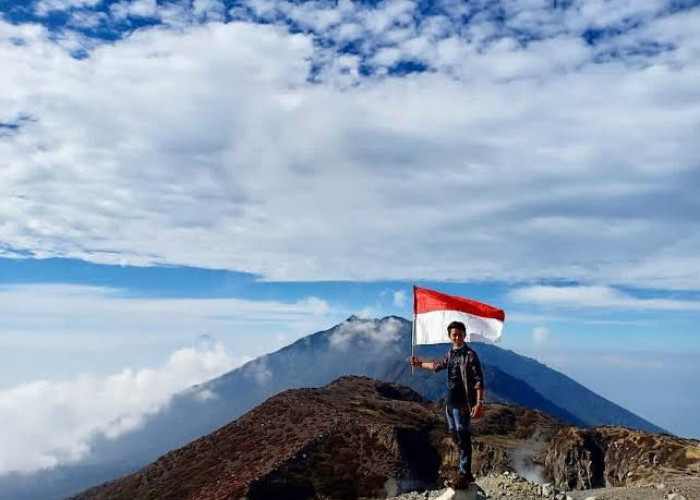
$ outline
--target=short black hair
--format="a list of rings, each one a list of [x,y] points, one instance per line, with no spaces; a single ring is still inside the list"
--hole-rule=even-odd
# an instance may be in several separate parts
[[[447,327],[447,331],[449,332],[452,328],[457,329],[461,331],[466,334],[466,329],[465,324],[459,321],[452,321]]]

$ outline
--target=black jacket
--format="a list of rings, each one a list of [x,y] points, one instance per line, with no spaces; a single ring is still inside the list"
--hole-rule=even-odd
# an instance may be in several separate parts
[[[476,390],[484,387],[483,383],[483,374],[480,362],[476,352],[467,345],[465,345],[466,349],[464,349],[462,354],[463,358],[460,368],[462,379],[467,392],[467,398],[470,408],[474,406],[476,402]],[[434,370],[437,372],[445,369],[449,366],[450,358],[454,355],[454,351],[450,349],[443,358],[434,362]]]

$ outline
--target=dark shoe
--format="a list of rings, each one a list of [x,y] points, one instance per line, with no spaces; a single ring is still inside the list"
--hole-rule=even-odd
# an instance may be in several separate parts
[[[444,483],[445,487],[454,488],[454,486],[457,481],[458,476],[457,474],[453,474],[444,481]]]
[[[451,478],[445,481],[445,486],[455,489],[467,489],[470,484],[474,482],[474,477],[470,474],[467,475],[459,473]]]

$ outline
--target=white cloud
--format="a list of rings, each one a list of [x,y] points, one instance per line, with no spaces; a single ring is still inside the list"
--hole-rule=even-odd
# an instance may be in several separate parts
[[[108,16],[104,13],[85,10],[72,11],[70,15],[70,21],[69,23],[71,27],[85,29],[96,29],[108,20]]]
[[[359,340],[365,342],[376,344],[377,348],[381,349],[391,344],[395,344],[399,338],[402,325],[400,321],[393,318],[390,318],[380,322],[376,320],[357,319],[343,322],[333,334],[330,338],[330,343],[333,348],[341,350],[345,350],[349,347],[351,342]]]
[[[223,21],[225,17],[226,8],[224,4],[221,0],[193,0],[193,11],[196,18],[202,21]]]
[[[545,327],[537,327],[533,329],[532,335],[535,345],[541,345],[547,342],[550,336],[550,330]]]
[[[638,309],[678,311],[685,310],[700,310],[700,301],[663,298],[640,298],[610,287],[602,286],[556,286],[538,285],[514,289],[509,295],[513,301],[548,306],[577,307]]]
[[[93,7],[101,3],[103,0],[40,0],[35,4],[34,9],[37,14],[41,16],[46,15],[54,11],[63,11],[75,8]]]
[[[403,0],[380,2],[375,9],[353,3],[256,1],[249,5],[272,26],[243,22],[194,25],[195,11],[176,3],[158,13],[170,26],[138,29],[122,40],[92,48],[87,59],[77,61],[42,28],[0,22],[0,36],[24,39],[24,44],[1,44],[0,122],[19,125],[18,131],[0,136],[0,153],[7,168],[0,184],[0,222],[6,256],[25,250],[40,256],[66,256],[101,262],[149,264],[166,263],[250,271],[271,280],[384,279],[563,280],[674,289],[700,289],[697,179],[700,59],[699,9],[663,16],[664,3],[576,4],[571,10],[551,9],[548,2],[502,2],[508,27],[530,30],[532,40],[522,43],[489,18],[488,5],[457,5],[452,13],[427,17],[415,16],[416,3]],[[592,47],[579,36],[588,27],[618,26],[632,18],[642,23]],[[423,63],[432,71],[404,77],[383,77],[399,59]],[[217,2],[197,2],[199,18],[220,11]],[[354,42],[357,54],[338,54],[332,43]],[[292,21],[307,34],[289,34],[287,23]],[[466,27],[457,22],[466,12],[474,15]],[[376,71],[366,77],[365,64]]]
[[[0,440],[4,444],[0,450],[0,473],[15,471],[25,472],[80,460],[90,455],[90,441],[99,433],[111,439],[140,426],[145,416],[156,412],[167,404],[173,394],[195,384],[222,374],[240,364],[240,360],[233,359],[218,343],[210,349],[186,348],[173,352],[166,363],[156,368],[128,369],[103,378],[88,374],[66,381],[35,381],[0,391]]]
[[[116,20],[122,20],[128,17],[133,17],[154,18],[158,17],[158,8],[156,0],[137,0],[135,1],[123,1],[115,3],[110,6],[110,12]]]
[[[374,318],[378,315],[377,314],[376,310],[372,307],[371,306],[367,306],[356,313],[356,316],[362,319],[370,319]]]
[[[662,359],[652,359],[640,357],[612,354],[607,355],[603,355],[599,358],[601,363],[627,369],[636,369],[653,370],[657,371],[663,369],[664,363]]]
[[[199,390],[195,389],[193,392],[195,399],[201,402],[205,402],[217,399],[220,397],[210,389],[203,389]]]
[[[203,349],[212,348],[203,339],[215,337],[229,350],[249,359],[271,352],[311,331],[319,330],[341,319],[345,313],[332,311],[323,300],[312,297],[293,302],[243,300],[231,298],[201,299],[132,297],[120,289],[56,284],[52,285],[21,285],[0,287],[0,350],[14,354],[0,365],[0,379],[4,385],[43,376],[71,378],[78,370],[104,374],[106,370],[116,371],[124,366],[151,362],[180,346],[189,344],[198,337]],[[271,332],[263,336],[259,332]]]
[[[113,438],[141,425],[145,415],[154,413],[167,404],[172,394],[217,376],[312,330],[327,326],[333,313],[323,300],[312,297],[289,303],[269,300],[162,298],[130,296],[123,290],[103,287],[57,284],[0,286],[0,351],[7,353],[0,368],[0,378],[4,387],[0,389],[0,474],[10,471],[27,471],[77,461],[89,456],[91,439],[100,434]],[[250,365],[254,379],[259,381],[271,376],[264,361]],[[193,388],[195,399],[205,402],[218,396],[210,391]],[[156,366],[152,368],[124,368],[138,366]],[[35,380],[20,383],[7,380]],[[183,348],[194,340],[196,346]],[[164,357],[168,362],[158,366]]]
[[[267,356],[263,356],[247,364],[243,370],[243,374],[253,379],[257,384],[261,385],[266,383],[273,377],[273,373],[268,364],[268,360]]]
[[[403,307],[406,305],[407,299],[407,294],[405,291],[399,290],[400,291],[395,291],[393,294],[393,304],[397,307]]]
[[[193,335],[191,327],[194,323],[203,322],[194,330],[218,333],[217,322],[227,326],[253,324],[261,322],[272,324],[288,324],[292,327],[310,318],[323,316],[330,312],[327,303],[315,297],[310,297],[291,303],[275,301],[260,301],[231,298],[151,298],[127,295],[123,290],[105,287],[57,284],[24,285],[0,286],[0,312],[6,332],[14,325],[27,330],[40,331],[46,326],[57,325],[61,319],[70,323],[69,331],[77,331],[90,324],[103,324],[107,329],[111,324],[115,329],[101,330],[107,333],[132,330],[135,325],[152,325],[158,317],[165,321],[153,329],[157,331],[167,324],[171,328],[178,322]],[[137,333],[144,336],[147,326]]]

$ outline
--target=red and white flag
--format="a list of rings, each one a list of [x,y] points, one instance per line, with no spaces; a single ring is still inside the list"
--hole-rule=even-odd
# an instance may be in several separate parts
[[[445,328],[453,321],[460,321],[465,324],[467,332],[465,341],[490,342],[499,342],[502,335],[502,331],[506,313],[501,309],[470,299],[449,295],[431,290],[414,286],[414,335],[413,340],[415,345],[443,343],[450,342]]]

